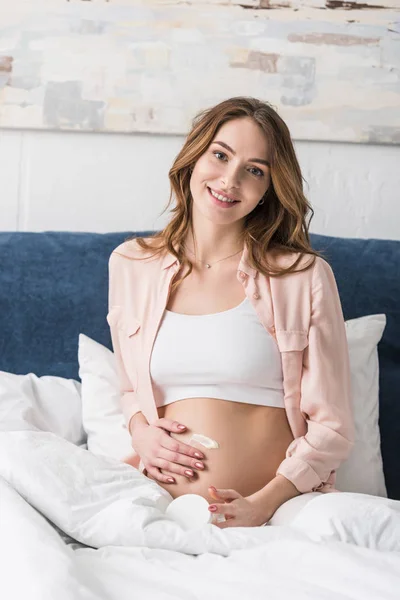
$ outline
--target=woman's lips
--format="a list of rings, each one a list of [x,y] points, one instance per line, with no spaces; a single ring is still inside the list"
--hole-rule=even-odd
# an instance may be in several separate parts
[[[235,201],[231,203],[229,202],[224,202],[219,200],[213,196],[211,192],[209,187],[207,187],[208,192],[211,199],[214,203],[216,205],[222,208],[231,208],[238,203],[239,203],[239,201]]]

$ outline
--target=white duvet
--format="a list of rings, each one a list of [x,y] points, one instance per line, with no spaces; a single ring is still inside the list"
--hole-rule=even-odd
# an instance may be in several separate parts
[[[74,600],[89,599],[127,600],[151,598],[160,599],[296,599],[318,600],[333,599],[387,600],[400,598],[400,501],[350,492],[316,496],[300,511],[291,525],[250,528],[229,528],[222,530],[211,524],[196,530],[186,531],[163,514],[171,498],[167,492],[133,468],[110,458],[97,456],[52,433],[40,431],[3,431],[0,435],[0,599]]]

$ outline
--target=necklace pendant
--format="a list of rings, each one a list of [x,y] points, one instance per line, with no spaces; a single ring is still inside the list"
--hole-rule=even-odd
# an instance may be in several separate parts
[[[207,267],[205,268],[209,268],[207,269],[211,268],[211,265],[209,264],[204,265]]]

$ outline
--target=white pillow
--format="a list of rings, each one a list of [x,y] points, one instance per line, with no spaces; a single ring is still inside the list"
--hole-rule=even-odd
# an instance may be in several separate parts
[[[386,314],[376,314],[345,321],[347,339],[349,350],[353,406],[356,434],[356,442],[348,459],[340,467],[337,472],[335,487],[344,492],[355,492],[387,497],[380,444],[379,415],[379,363],[377,346],[382,337],[386,324]]]
[[[350,457],[338,469],[335,487],[344,492],[355,492],[387,497],[380,446],[380,435],[378,423],[379,411],[379,368],[377,346],[386,325],[386,315],[378,314],[345,321],[350,361],[353,406],[356,434],[356,441]],[[88,436],[88,449],[95,453],[104,454],[122,460],[132,453],[130,438],[119,404],[118,379],[114,354],[105,347],[83,334],[80,334],[78,356],[80,368],[79,375],[82,381],[82,394],[83,424]]]
[[[49,431],[77,445],[82,445],[85,441],[85,433],[82,425],[81,388],[81,383],[72,379],[68,379],[55,376],[45,376],[39,377],[32,373],[21,375],[0,371],[0,431],[36,430]]]
[[[83,426],[87,434],[87,449],[95,454],[106,455],[121,460],[133,453],[131,441],[119,403],[120,397],[116,363],[114,354],[106,347],[81,333],[79,337],[78,357],[79,365],[79,374],[82,384],[81,390],[82,400],[82,418]]]

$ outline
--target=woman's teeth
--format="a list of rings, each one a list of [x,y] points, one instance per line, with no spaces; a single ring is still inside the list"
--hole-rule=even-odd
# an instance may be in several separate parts
[[[217,194],[210,188],[209,188],[212,195],[219,200],[223,202],[226,202],[231,203],[235,202],[234,200],[230,200],[221,195]]]

